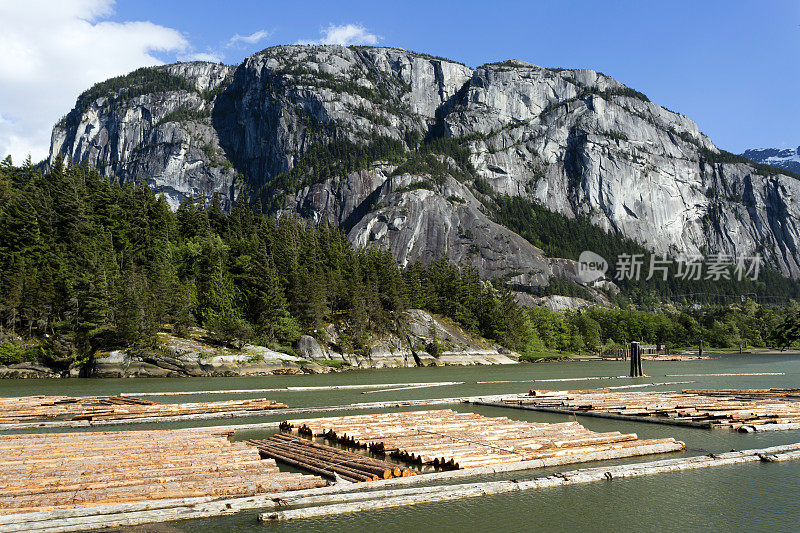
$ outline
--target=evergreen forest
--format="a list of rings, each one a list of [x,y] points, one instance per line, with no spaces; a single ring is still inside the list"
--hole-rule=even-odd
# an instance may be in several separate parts
[[[146,185],[111,181],[89,168],[60,162],[45,172],[28,162],[17,167],[8,157],[0,165],[0,364],[34,360],[58,367],[90,360],[97,351],[121,347],[155,348],[155,334],[168,324],[177,335],[194,325],[206,328],[218,344],[235,346],[253,342],[289,353],[302,333],[322,337],[325,326],[335,323],[341,333],[338,348],[349,353],[367,353],[374,334],[400,329],[404,310],[418,307],[450,320],[467,330],[532,359],[555,352],[595,352],[635,340],[679,346],[694,345],[699,339],[715,347],[791,345],[795,340],[798,307],[794,302],[781,306],[763,305],[745,297],[735,306],[678,307],[668,302],[655,311],[627,302],[623,306],[561,312],[519,305],[512,290],[499,280],[483,280],[470,265],[455,265],[442,258],[425,265],[416,261],[400,269],[387,249],[353,247],[340,230],[293,217],[278,218],[261,213],[260,207],[241,200],[226,214],[217,198],[183,203],[175,212]],[[530,223],[532,217],[553,221],[546,212],[500,199],[497,216],[510,224],[515,220],[539,231],[519,227],[523,235],[549,252],[567,251],[562,228]],[[581,238],[622,249],[632,244],[593,234],[585,227]]]

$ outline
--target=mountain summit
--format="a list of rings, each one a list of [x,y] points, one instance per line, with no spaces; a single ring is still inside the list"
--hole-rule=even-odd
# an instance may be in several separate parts
[[[769,165],[785,169],[795,173],[800,173],[800,145],[795,149],[777,149],[773,148],[751,149],[746,150],[742,155],[747,158],[755,162]]]
[[[737,255],[763,254],[769,264],[786,275],[800,277],[799,177],[786,170],[758,164],[718,149],[689,118],[656,105],[644,95],[603,74],[590,70],[551,69],[520,61],[487,64],[473,69],[457,62],[394,48],[325,46],[277,46],[253,55],[236,67],[198,62],[142,69],[96,85],[80,96],[75,107],[53,130],[50,163],[61,155],[77,163],[87,163],[120,180],[142,180],[166,196],[174,207],[183,199],[217,196],[226,208],[242,193],[260,201],[264,209],[277,213],[293,213],[342,228],[354,244],[389,247],[400,264],[444,255],[456,262],[474,264],[484,276],[501,276],[519,285],[545,285],[550,275],[574,276],[574,263],[552,258],[503,224],[495,215],[498,201],[510,198],[572,218],[581,217],[609,232],[633,240],[659,254],[723,253]]]

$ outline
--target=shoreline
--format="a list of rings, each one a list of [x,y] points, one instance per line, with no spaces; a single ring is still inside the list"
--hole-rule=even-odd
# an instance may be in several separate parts
[[[594,354],[588,355],[552,352],[538,357],[527,357],[512,353],[505,354],[498,352],[449,352],[436,357],[426,355],[420,364],[408,364],[408,359],[397,356],[380,358],[376,361],[361,360],[356,365],[343,360],[274,360],[258,362],[233,362],[197,364],[191,369],[186,361],[176,358],[159,361],[161,366],[127,365],[120,363],[107,363],[100,360],[80,368],[56,369],[37,362],[25,362],[9,365],[0,365],[0,380],[45,379],[76,379],[189,378],[268,376],[283,376],[354,372],[362,370],[437,367],[487,366],[601,361],[618,362],[623,360]],[[708,354],[699,359],[697,350],[676,350],[673,354],[644,359],[653,362],[683,362],[703,360],[732,355],[779,355],[796,353],[792,349],[760,348],[750,348],[741,352],[737,349],[720,349],[710,348],[703,351]]]
[[[97,360],[80,368],[56,369],[37,362],[25,362],[9,365],[0,365],[0,379],[74,379],[187,378],[232,377],[322,374],[352,372],[361,370],[459,366],[483,366],[510,365],[524,363],[516,354],[495,352],[447,352],[437,357],[427,355],[419,364],[407,364],[404,359],[397,357],[368,361],[361,361],[356,364],[334,360],[276,360],[258,362],[231,362],[190,364],[177,358],[164,358],[156,364],[127,363],[109,363]],[[553,362],[548,357],[542,361]]]

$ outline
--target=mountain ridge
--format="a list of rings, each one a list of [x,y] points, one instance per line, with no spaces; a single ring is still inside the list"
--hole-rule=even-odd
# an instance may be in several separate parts
[[[742,163],[743,158],[717,149],[689,118],[655,105],[644,95],[607,76],[588,69],[550,69],[515,60],[487,64],[473,69],[455,62],[395,48],[292,45],[267,48],[235,67],[206,63],[186,63],[156,67],[195,85],[193,91],[179,83],[157,92],[123,88],[79,104],[53,131],[50,164],[60,154],[77,163],[89,162],[105,174],[123,180],[142,179],[176,205],[184,198],[218,195],[227,209],[242,190],[261,195],[269,209],[303,216],[343,228],[353,244],[389,247],[400,264],[445,255],[453,261],[474,264],[485,277],[504,277],[515,284],[544,286],[551,275],[574,277],[574,263],[550,258],[517,234],[490,219],[491,194],[519,196],[568,217],[585,216],[601,228],[633,239],[660,254],[712,252],[749,255],[762,252],[770,265],[786,275],[800,276],[796,198],[800,182],[778,169]]]
[[[787,170],[800,175],[800,145],[795,149],[760,148],[754,149],[749,149],[742,153],[742,156],[758,163],[765,164]]]

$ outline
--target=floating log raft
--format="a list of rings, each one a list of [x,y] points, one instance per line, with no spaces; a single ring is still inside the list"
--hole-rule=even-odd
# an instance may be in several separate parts
[[[229,389],[213,390],[191,391],[164,391],[152,392],[120,393],[119,397],[166,396],[202,395],[223,394],[249,394],[271,392],[307,392],[329,390],[347,390],[370,389],[400,388],[422,386],[440,386],[461,384],[464,382],[406,382],[404,383],[383,383],[319,386],[292,386],[277,388],[247,389]]]
[[[615,479],[637,477],[662,473],[755,462],[780,462],[800,459],[800,443],[757,450],[735,451],[726,453],[634,464],[585,469],[556,473],[549,476],[530,479],[474,483],[457,485],[376,491],[361,493],[318,495],[297,498],[289,502],[290,506],[309,506],[296,509],[269,511],[259,514],[259,520],[267,522],[319,517],[427,503],[446,501],[528,490],[542,489],[594,482],[609,482]]]
[[[747,399],[756,398],[779,398],[800,399],[800,389],[794,388],[772,388],[768,389],[684,389],[683,394],[693,394],[711,396],[730,396]]]
[[[649,422],[710,428],[715,427],[724,427],[746,431],[748,426],[761,426],[773,424],[789,427],[800,420],[800,389],[688,389],[681,392],[613,392],[606,388],[601,389],[562,391],[531,390],[529,394],[509,397],[494,405],[504,405],[536,410]]]
[[[166,521],[229,515],[248,509],[284,507],[302,501],[310,503],[309,497],[361,492],[371,493],[373,487],[383,489],[393,487],[419,487],[434,481],[439,482],[471,477],[478,477],[515,471],[558,466],[574,462],[572,457],[556,456],[522,462],[507,463],[383,480],[380,484],[338,483],[323,487],[283,492],[274,492],[243,497],[223,498],[210,496],[134,502],[0,516],[0,530],[5,531],[48,533],[61,533]],[[593,461],[612,460],[634,456],[664,453],[675,450],[676,442],[669,442],[637,447],[588,452],[580,457]],[[795,448],[787,447],[758,451],[771,454],[800,447],[798,444]],[[215,428],[214,431],[223,431],[231,428]]]
[[[670,439],[638,440],[637,435],[617,432],[600,433],[592,432],[576,422],[553,424],[516,421],[504,417],[488,418],[472,413],[463,413],[446,409],[437,410],[298,420],[283,423],[280,428],[285,431],[297,430],[300,435],[326,438],[345,444],[369,449],[375,453],[382,454],[408,462],[433,465],[443,469],[457,469],[526,461],[561,456],[573,458],[570,462],[582,462],[581,455],[596,451],[641,447],[656,444],[667,444],[667,451],[683,450],[683,443]]]
[[[0,431],[26,429],[53,428],[68,427],[72,428],[81,427],[103,427],[115,425],[127,425],[139,423],[150,423],[175,422],[187,420],[199,420],[225,418],[239,418],[270,414],[278,407],[265,410],[255,411],[244,410],[181,415],[159,416],[148,416],[137,418],[98,420],[57,420],[41,422],[0,423]],[[482,396],[436,398],[354,403],[342,405],[294,408],[281,407],[278,413],[282,415],[289,414],[295,414],[322,413],[326,412],[383,409],[403,407],[414,407],[436,405],[451,405],[460,404],[474,400],[498,401],[505,395],[480,395]],[[278,427],[279,422],[261,422],[256,424],[238,424],[236,428],[265,429],[272,429]]]
[[[0,514],[36,512],[129,502],[209,496],[246,496],[262,493],[324,486],[327,482],[319,477],[279,471],[274,461],[262,459],[257,449],[242,443],[229,442],[226,437],[204,429],[176,430],[0,435]]]
[[[394,463],[375,459],[356,453],[314,442],[301,437],[279,433],[267,440],[250,440],[246,443],[257,447],[263,457],[274,459],[330,479],[342,479],[352,482],[374,481],[414,475],[418,473]]]
[[[758,372],[756,373],[705,373],[683,374],[665,374],[665,377],[718,377],[741,376],[767,376],[786,375],[782,372]]]
[[[55,396],[0,397],[0,424],[4,425],[42,423],[57,421],[97,421],[201,415],[206,414],[257,411],[287,408],[285,404],[266,399],[253,399],[209,402],[165,404],[134,397],[77,397]]]

